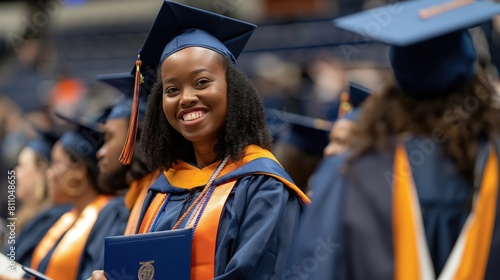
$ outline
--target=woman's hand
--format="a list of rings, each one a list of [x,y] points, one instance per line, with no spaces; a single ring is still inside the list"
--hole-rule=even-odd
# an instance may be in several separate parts
[[[103,270],[95,270],[94,272],[93,270],[91,277],[88,279],[86,280],[104,280],[108,279],[104,276],[104,274]]]
[[[15,277],[17,276],[8,275],[0,274],[0,280],[21,280],[24,278]]]

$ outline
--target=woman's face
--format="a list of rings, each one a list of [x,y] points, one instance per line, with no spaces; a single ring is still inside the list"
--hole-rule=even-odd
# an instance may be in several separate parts
[[[42,198],[45,192],[45,171],[46,165],[42,164],[37,164],[36,159],[36,152],[32,149],[26,146],[19,155],[18,160],[18,164],[15,169],[17,180],[17,196],[19,200],[25,203],[33,203]]]
[[[52,158],[50,167],[47,170],[47,178],[48,192],[49,196],[54,204],[61,204],[71,202],[71,197],[65,192],[65,188],[69,187],[70,182],[75,175],[73,171],[75,165],[71,161],[68,154],[64,151],[63,147],[60,143],[56,143],[52,150]]]
[[[123,118],[116,119],[108,120],[102,127],[104,133],[105,143],[98,151],[96,155],[98,160],[99,174],[99,185],[109,191],[116,191],[116,188],[123,188],[123,186],[125,175],[129,167],[120,163],[119,158],[127,136],[128,120]]]
[[[223,127],[227,113],[227,91],[226,68],[222,65],[220,54],[205,48],[197,47],[189,47],[173,54],[166,59],[162,65],[161,72],[163,91],[163,111],[169,123],[181,134],[195,145],[215,145]]]

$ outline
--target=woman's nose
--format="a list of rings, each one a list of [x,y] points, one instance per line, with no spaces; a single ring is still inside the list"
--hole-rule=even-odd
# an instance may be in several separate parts
[[[198,100],[199,100],[197,95],[194,89],[186,89],[181,93],[180,105],[184,108],[188,107],[192,107],[193,105],[197,104]]]

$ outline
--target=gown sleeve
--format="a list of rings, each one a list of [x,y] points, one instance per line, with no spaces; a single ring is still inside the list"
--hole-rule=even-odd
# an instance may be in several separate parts
[[[336,279],[341,273],[340,268],[341,254],[342,222],[345,197],[345,187],[342,183],[342,178],[340,172],[341,162],[341,158],[337,157],[325,158],[313,178],[311,184],[314,188],[312,203],[306,211],[304,217],[301,222],[299,231],[294,242],[283,279]]]
[[[298,197],[277,179],[264,175],[254,175],[241,178],[232,192],[223,210],[219,226],[216,251],[215,270],[216,280],[228,279],[280,279],[284,272],[287,258],[294,234],[298,227],[300,215],[303,209]]]

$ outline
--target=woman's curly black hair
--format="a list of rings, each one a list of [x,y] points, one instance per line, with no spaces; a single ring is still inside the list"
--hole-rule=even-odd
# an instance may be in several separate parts
[[[270,132],[266,124],[264,108],[260,95],[248,77],[226,58],[220,55],[220,61],[226,70],[228,110],[224,127],[217,143],[214,147],[214,151],[217,155],[217,160],[229,155],[232,161],[236,161],[242,158],[245,148],[249,145],[253,144],[270,150],[272,141]],[[187,140],[169,124],[163,112],[162,105],[162,86],[161,71],[158,71],[158,78],[148,98],[148,104],[144,121],[143,137],[140,143],[145,155],[146,161],[150,170],[161,169],[168,169],[179,160],[194,161],[194,150],[191,142]]]

